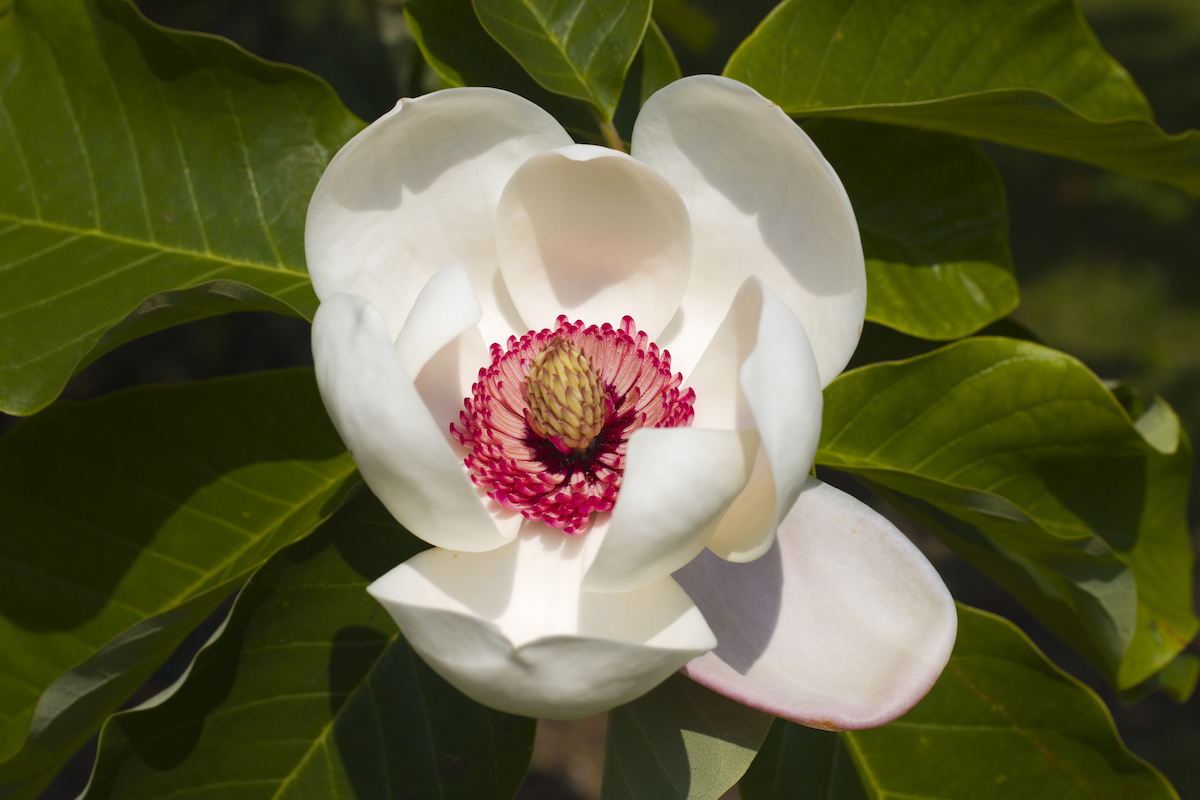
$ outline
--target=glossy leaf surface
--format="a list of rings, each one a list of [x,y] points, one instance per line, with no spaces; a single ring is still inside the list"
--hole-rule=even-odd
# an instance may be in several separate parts
[[[841,178],[854,208],[867,261],[868,294],[866,318],[912,335],[932,339],[951,339],[966,336],[1013,311],[1018,301],[1018,287],[1007,242],[1008,222],[1003,184],[995,167],[974,144],[953,136],[833,119],[817,119],[803,126]]]
[[[1078,361],[1035,343],[979,336],[903,362],[875,364],[845,374],[827,388],[819,462],[861,476],[967,560],[1013,592],[1050,627],[1106,673],[1119,689],[1136,685],[1170,662],[1195,635],[1198,625],[1191,609],[1191,552],[1184,515],[1192,448],[1177,423],[1148,437],[1146,420],[1175,415],[1168,410],[1132,421],[1116,398]]]
[[[572,0],[565,2],[550,0],[472,0],[480,21],[487,32],[509,52],[540,85],[553,92],[587,102],[606,120],[611,120],[615,112],[627,71],[640,45],[651,15],[652,0]]]
[[[133,337],[187,319],[245,307],[311,316],[317,304],[304,267],[302,228],[309,195],[329,158],[361,126],[323,82],[301,71],[262,61],[217,38],[166,31],[146,21],[127,0],[43,0],[17,3],[0,20],[0,411],[30,415],[54,399],[72,374],[100,354]],[[162,293],[191,289],[187,314],[162,312],[174,302]]]
[[[781,721],[775,723],[759,757],[740,785],[743,800],[856,800],[870,798],[908,798],[912,800],[973,800],[977,798],[1083,798],[1123,800],[1131,797],[1167,800],[1177,797],[1162,775],[1126,750],[1102,701],[1089,689],[1052,665],[1015,626],[1001,618],[960,605],[959,635],[949,665],[928,696],[905,716],[881,728],[843,733],[816,731]]]
[[[955,0],[788,0],[777,7],[732,56],[724,73],[752,85],[794,115],[831,114],[947,132],[1022,147],[1086,162],[1144,179],[1159,180],[1200,195],[1200,131],[1169,137],[1155,123],[1147,103],[1125,70],[1103,51],[1072,0],[978,0],[972,3]]]
[[[718,800],[745,772],[770,728],[773,717],[729,699],[676,674],[648,694],[609,713],[601,800],[638,800],[651,797],[661,800]]]
[[[399,526],[372,495],[362,491],[313,536],[277,554],[253,576],[237,600],[223,634],[198,656],[186,680],[173,695],[154,707],[118,715],[104,727],[95,775],[86,798],[147,798],[183,794],[197,798],[439,798],[469,800],[512,797],[521,782],[532,751],[535,721],[486,709],[443,682],[409,648],[388,616],[364,590],[369,581],[428,546]]]
[[[149,677],[190,631],[274,551],[304,535],[329,516],[358,475],[325,413],[310,369],[298,369],[188,385],[140,388],[84,403],[59,403],[0,438],[0,539],[5,542],[0,564],[0,759],[0,795],[27,798]]]

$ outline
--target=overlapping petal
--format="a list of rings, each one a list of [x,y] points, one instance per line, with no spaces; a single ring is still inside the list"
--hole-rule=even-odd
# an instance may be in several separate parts
[[[796,313],[806,328],[818,365],[822,385],[827,385],[845,366],[857,345],[866,308],[866,284],[862,249],[854,213],[840,180],[807,135],[776,105],[742,83],[716,76],[693,76],[670,84],[646,101],[634,126],[631,154],[663,176],[679,192],[687,206],[694,232],[694,251],[691,278],[681,304],[680,316],[658,343],[671,349],[677,367],[687,376],[724,317],[731,297],[748,276],[757,276]]]
[[[818,368],[804,327],[793,312],[756,277],[747,278],[687,382],[696,393],[694,426],[722,430],[754,430],[762,444],[748,485],[713,534],[707,546],[722,557],[734,561],[750,561],[762,555],[770,545],[777,525],[791,508],[805,482],[818,445],[823,402]]]
[[[474,699],[513,713],[558,718],[584,716],[633,700],[677,669],[731,697],[789,719],[828,728],[867,727],[899,716],[928,690],[948,658],[956,627],[953,603],[930,565],[896,529],[864,505],[808,476],[819,436],[823,388],[845,366],[858,340],[865,307],[865,271],[855,218],[839,180],[801,129],[753,89],[716,76],[696,76],[673,83],[646,103],[634,131],[632,155],[574,143],[551,116],[514,95],[491,89],[450,90],[403,102],[353,140],[333,160],[310,204],[305,247],[321,306],[313,325],[314,356],[322,397],[368,484],[402,524],[436,546],[394,569],[370,587],[417,652],[445,678]],[[686,383],[671,389],[693,419],[692,428],[655,428],[652,414],[604,447],[621,485],[613,511],[594,514],[591,530],[579,538],[501,508],[468,478],[463,459],[470,441],[448,435],[482,367],[508,353],[485,345],[555,325],[563,314],[598,326],[631,316],[656,344],[637,340],[648,354],[667,346]],[[511,461],[514,486],[560,459],[588,457],[584,448]],[[519,368],[486,392],[497,402],[521,405]],[[522,415],[514,411],[508,435],[520,438]],[[585,480],[578,462],[571,461],[572,480]]]
[[[368,588],[399,624],[409,644],[433,669],[470,696],[490,706],[513,713],[556,719],[581,717],[603,711],[644,694],[692,658],[717,644],[701,613],[671,577],[662,578],[626,593],[594,593],[581,590],[589,539],[568,536],[541,523],[526,523],[516,542],[486,553],[456,553],[441,549],[427,550],[392,570]]]
[[[594,591],[627,591],[671,574],[702,551],[716,527],[750,477],[759,443],[755,432],[685,428],[640,429],[630,439],[622,490],[584,585]]]
[[[691,678],[734,699],[786,719],[830,730],[864,728],[882,725],[902,715],[930,690],[948,661],[956,635],[957,618],[953,600],[934,568],[907,538],[881,515],[839,490],[811,477],[766,555],[750,563],[734,564],[706,552],[675,575],[703,613],[718,638],[719,646],[688,664],[684,671]]]
[[[309,206],[305,231],[306,263],[319,299],[342,292],[369,298],[383,316],[392,339],[398,334],[420,290],[435,272],[458,259],[465,265],[484,311],[480,329],[486,342],[501,341],[512,333],[524,332],[499,279],[495,248],[495,212],[501,192],[513,173],[533,155],[571,144],[571,138],[553,117],[532,103],[510,93],[488,88],[459,88],[404,100],[352,139],[335,156],[318,183]]]
[[[358,295],[339,294],[324,298],[314,319],[312,337],[317,380],[324,405],[369,487],[399,521],[431,544],[463,551],[482,551],[504,546],[509,540],[485,509],[464,470],[461,456],[454,452],[404,368],[380,311]]]
[[[623,153],[594,145],[575,145],[530,158],[511,178],[499,199],[496,240],[501,270],[519,313],[529,329],[552,328],[559,313],[581,320],[615,322],[629,314],[644,333],[655,339],[671,319],[687,285],[692,255],[692,233],[687,211],[679,195],[661,176]]]

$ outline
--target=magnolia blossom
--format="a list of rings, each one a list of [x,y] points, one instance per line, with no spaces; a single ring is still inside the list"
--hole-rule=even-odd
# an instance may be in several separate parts
[[[809,476],[819,437],[823,388],[844,368],[861,335],[866,293],[864,262],[853,210],[837,176],[805,134],[777,107],[741,83],[711,75],[675,81],[647,101],[633,130],[631,155],[574,141],[548,113],[511,93],[485,88],[451,89],[403,101],[344,146],[318,183],[307,217],[306,254],[320,305],[312,330],[316,375],[326,407],[370,488],[401,524],[434,547],[397,566],[369,587],[418,654],[445,679],[479,702],[513,713],[552,718],[585,716],[637,698],[676,670],[739,701],[808,725],[844,729],[879,725],[903,713],[928,691],[947,662],[956,632],[955,606],[935,571],[901,533],[867,506]]]

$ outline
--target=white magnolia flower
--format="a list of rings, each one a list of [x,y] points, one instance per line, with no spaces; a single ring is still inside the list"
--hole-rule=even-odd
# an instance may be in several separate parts
[[[459,690],[495,708],[531,716],[567,718],[596,713],[638,697],[679,668],[704,685],[778,716],[827,728],[865,728],[898,717],[929,690],[949,658],[956,630],[955,606],[935,571],[901,533],[865,505],[809,476],[821,425],[822,388],[842,370],[857,345],[865,310],[865,268],[854,214],[838,178],[806,135],[780,109],[741,83],[699,75],[671,84],[646,102],[633,132],[631,154],[575,143],[548,113],[513,94],[485,88],[452,89],[401,102],[342,148],[322,177],[309,207],[305,240],[309,269],[321,304],[312,329],[317,378],[326,407],[370,488],[404,526],[435,547],[398,566],[370,586],[417,653]]]

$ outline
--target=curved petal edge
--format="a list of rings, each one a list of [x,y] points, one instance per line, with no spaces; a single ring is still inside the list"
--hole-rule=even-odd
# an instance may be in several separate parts
[[[781,525],[772,548],[758,561],[734,565],[707,551],[674,575],[704,614],[717,637],[719,646],[689,663],[683,671],[688,677],[740,702],[788,720],[831,731],[877,727],[900,717],[926,695],[948,663],[957,632],[957,611],[941,577],[915,546],[885,518],[848,494],[812,478]]]
[[[462,460],[457,456],[405,371],[382,316],[364,297],[342,294],[329,297],[320,305],[313,321],[312,340],[317,382],[323,402],[366,483],[397,520],[417,536],[434,545],[478,552],[499,547],[510,541],[493,522],[466,473]]]
[[[580,591],[585,544],[539,524],[542,534],[525,532],[508,547],[484,553],[461,553],[440,549],[427,550],[387,573],[368,588],[397,623],[409,644],[437,673],[469,697],[501,711],[549,719],[571,719],[598,713],[632,700],[650,690],[691,659],[717,643],[701,613],[670,576],[627,593],[605,594]]]

